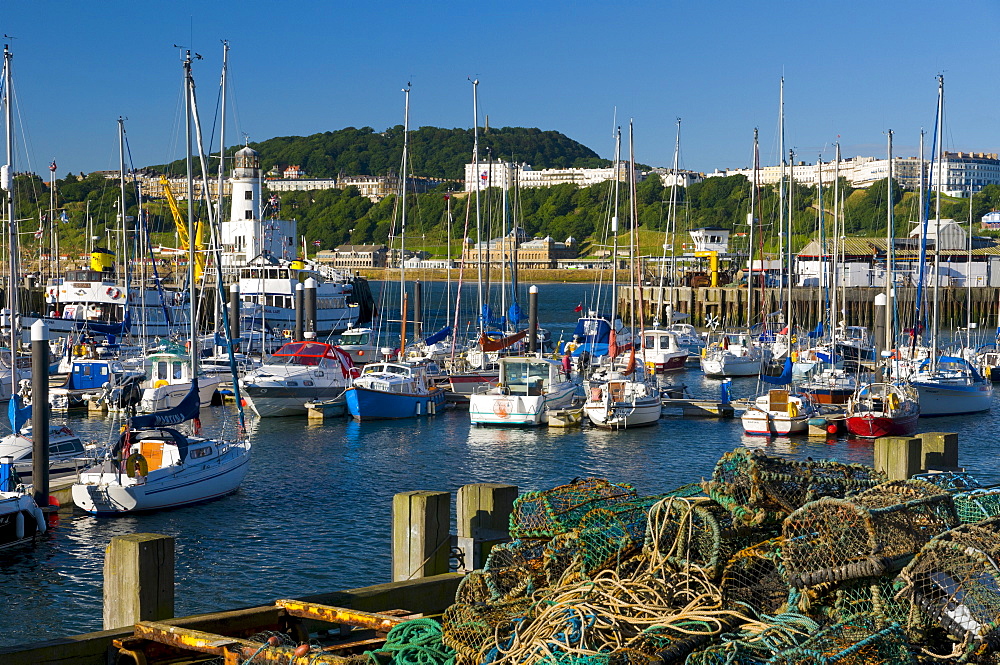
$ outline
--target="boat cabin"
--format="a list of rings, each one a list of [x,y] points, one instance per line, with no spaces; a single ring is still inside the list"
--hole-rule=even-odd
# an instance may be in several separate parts
[[[681,350],[678,344],[676,335],[672,332],[667,330],[652,329],[641,332],[642,337],[643,349],[650,350],[676,352]]]
[[[434,387],[428,375],[424,366],[389,362],[380,362],[366,364],[355,383],[368,389],[394,393],[409,393],[424,392]]]
[[[561,382],[561,367],[556,363],[546,358],[516,357],[500,358],[499,380],[500,386],[507,394],[531,396],[540,396],[548,386]]]
[[[345,331],[340,337],[337,343],[341,346],[368,345],[371,343],[372,332],[372,328],[361,328]]]
[[[333,345],[319,342],[291,342],[283,345],[269,358],[266,364],[271,365],[286,365],[315,366],[322,369],[342,369],[342,359]]]
[[[182,382],[191,381],[191,368],[188,356],[171,353],[160,353],[149,356],[149,385],[155,387]]]

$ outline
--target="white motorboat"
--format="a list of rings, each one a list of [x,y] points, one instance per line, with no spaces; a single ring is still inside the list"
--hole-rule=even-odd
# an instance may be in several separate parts
[[[336,346],[320,342],[305,341],[285,344],[263,362],[259,368],[246,373],[240,380],[241,392],[248,405],[261,417],[275,417],[307,414],[305,403],[333,399],[341,395],[351,385],[352,377],[357,374],[350,356]]]
[[[94,461],[102,450],[92,444],[85,444],[71,428],[65,425],[52,425],[49,429],[49,465],[51,471],[74,469]],[[17,471],[30,473],[32,469],[33,441],[31,424],[21,427],[19,433],[7,435],[0,440],[0,458],[8,457]]]
[[[991,381],[982,375],[964,358],[952,356],[941,356],[935,364],[926,359],[917,370],[909,376],[909,381],[919,394],[920,417],[969,414],[987,411],[991,409],[993,392]]]
[[[638,335],[642,342],[642,356],[645,366],[655,373],[663,373],[684,370],[689,352],[679,344],[677,335],[670,331],[655,327],[643,331]]]
[[[499,385],[470,395],[470,418],[472,423],[481,425],[532,426],[547,422],[547,411],[565,408],[572,403],[577,389],[577,384],[564,375],[561,363],[548,358],[518,356],[499,359]]]
[[[191,386],[197,384],[199,391],[201,407],[210,405],[217,399],[216,395],[220,380],[218,375],[200,374],[196,383],[191,374],[191,362],[188,355],[174,352],[164,352],[151,355],[147,361],[149,368],[149,377],[144,383],[139,410],[147,414],[168,409],[178,406],[186,396]]]

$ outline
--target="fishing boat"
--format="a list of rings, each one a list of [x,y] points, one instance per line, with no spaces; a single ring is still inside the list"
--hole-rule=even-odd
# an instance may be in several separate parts
[[[378,362],[365,365],[360,374],[344,393],[349,413],[355,420],[362,421],[382,419],[400,419],[433,415],[445,407],[446,401],[445,391],[435,385],[423,364],[398,362]]]
[[[798,391],[807,396],[814,404],[823,404],[842,405],[847,403],[858,387],[858,380],[856,376],[844,370],[833,367],[826,367],[820,371],[811,373],[809,377],[798,384]]]
[[[305,341],[287,343],[266,359],[259,368],[249,371],[239,380],[246,403],[259,417],[273,417],[307,414],[306,403],[337,398],[351,385],[352,376],[357,374],[350,355],[336,346],[322,342]]]
[[[72,358],[65,381],[61,385],[52,387],[49,392],[49,402],[53,411],[62,411],[85,407],[88,399],[101,394],[110,388],[114,388],[135,379],[145,379],[142,371],[127,369],[119,360],[90,358]]]
[[[566,408],[572,404],[578,385],[565,376],[562,365],[553,359],[525,356],[513,356],[499,359],[499,385],[470,396],[469,409],[471,423],[479,425],[534,426],[547,422],[548,411]]]
[[[884,436],[905,436],[915,433],[920,413],[919,397],[912,387],[904,383],[868,383],[859,387],[848,403],[846,423],[849,433],[864,438],[876,438]]]
[[[28,487],[20,484],[11,458],[0,455],[0,549],[33,540],[36,534],[45,534],[47,526],[44,514],[35,501]]]
[[[375,342],[375,331],[369,327],[362,327],[358,328],[351,328],[345,331],[340,335],[337,344],[343,351],[349,355],[352,362],[355,366],[360,366],[370,362],[380,360],[379,349]]]
[[[741,417],[742,423],[745,433],[753,435],[786,435],[807,432],[809,419],[815,417],[817,410],[804,396],[793,394],[784,388],[769,390],[767,394],[760,396],[749,406]]]

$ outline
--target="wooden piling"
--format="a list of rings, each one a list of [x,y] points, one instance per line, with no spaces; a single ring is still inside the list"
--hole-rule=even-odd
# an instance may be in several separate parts
[[[889,480],[905,480],[922,471],[922,444],[921,439],[913,437],[883,437],[875,440],[874,447],[874,465],[877,470],[886,474]]]
[[[958,433],[932,432],[917,434],[921,442],[922,471],[927,471],[931,470],[954,471],[959,469],[958,460]]]
[[[392,564],[393,581],[403,581],[449,572],[451,499],[450,492],[411,491],[396,494],[393,499]]]
[[[508,539],[510,514],[513,510],[513,504],[518,495],[518,486],[492,483],[476,483],[462,486],[458,491],[456,502],[457,524],[457,541],[464,557],[463,568],[467,570],[481,568],[493,546]]]
[[[132,625],[139,621],[171,619],[174,615],[174,537],[149,533],[137,533],[112,538],[107,549],[104,564],[104,579],[103,624],[105,631]]]

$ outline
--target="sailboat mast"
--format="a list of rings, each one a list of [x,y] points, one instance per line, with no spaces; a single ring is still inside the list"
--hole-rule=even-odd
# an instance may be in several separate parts
[[[784,245],[787,240],[784,236],[784,225],[786,190],[786,167],[784,143],[784,78],[781,76],[779,94],[779,126],[778,147],[780,162],[779,185],[779,221],[778,226],[779,248],[779,259],[784,265]],[[790,280],[790,275],[786,267],[779,281],[779,303],[783,300],[786,275]]]
[[[887,244],[886,248],[885,291],[886,300],[885,317],[885,340],[882,348],[888,350],[894,348],[895,335],[893,318],[894,308],[893,294],[894,288],[894,208],[892,198],[893,161],[893,132],[890,128],[887,133],[887,153],[888,165],[887,188]]]
[[[406,322],[405,291],[405,242],[406,220],[406,185],[408,166],[409,103],[410,85],[407,82],[407,87],[403,89],[404,95],[404,127],[401,174],[400,173],[401,213],[400,256],[400,307],[402,323],[401,332],[402,336],[400,349],[405,347]],[[401,353],[400,360],[404,359]]]
[[[473,88],[474,134],[473,156],[474,164],[475,194],[477,258],[478,277],[477,284],[479,330],[483,333],[483,306],[484,302],[483,285],[483,255],[481,224],[481,185],[482,181],[479,171],[478,117],[478,79],[473,79],[472,84]],[[480,367],[485,367],[486,357],[485,351],[481,356]]]
[[[840,226],[840,219],[841,209],[839,181],[840,175],[840,161],[841,157],[839,140],[835,145],[834,187],[833,191],[834,201],[833,240],[833,260],[831,265],[832,287],[832,300],[830,310],[831,325],[830,335],[834,351],[836,347],[837,330],[839,323],[839,310],[838,289],[840,281]]]
[[[785,262],[787,269],[786,273],[788,282],[786,293],[786,305],[787,309],[786,320],[789,350],[791,349],[791,340],[793,335],[792,328],[792,296],[791,289],[793,281],[793,271],[791,241],[792,237],[793,186],[794,182],[794,149],[789,149],[789,190],[787,200],[788,209],[787,214],[786,236],[785,251],[786,251]]]
[[[823,183],[822,160],[822,153],[820,153],[817,162],[817,195],[818,221],[822,259],[822,268],[820,282],[820,290],[822,299],[821,306],[825,306],[827,310],[829,305],[828,294],[829,283],[828,276],[828,267],[827,258],[828,254],[823,203]],[[820,315],[820,322],[824,321],[826,317],[826,312]]]
[[[192,108],[191,99],[193,83],[191,68],[192,61],[190,51],[186,51],[184,63],[185,121],[185,137],[186,153],[187,193],[188,258],[189,312],[190,356],[192,377],[197,377],[198,354],[199,346],[197,334],[197,306],[195,276],[195,264],[196,260],[195,243],[194,198],[192,143]]]
[[[128,252],[128,234],[129,228],[126,217],[127,205],[126,201],[125,176],[124,137],[125,133],[123,116],[119,116],[118,121],[119,154],[120,162],[120,201],[119,212],[122,223],[123,237],[122,246],[123,250],[123,254],[120,258],[123,269],[124,282],[126,294],[130,291],[130,262]]]
[[[677,126],[676,131],[674,156],[673,165],[673,174],[674,178],[671,188],[671,193],[669,223],[671,238],[670,287],[676,286],[675,281],[677,273],[676,266],[677,208],[677,196],[679,161],[679,151],[681,124],[681,119],[679,116],[676,120]],[[666,325],[670,326],[674,321],[665,321]],[[673,304],[673,299],[671,296],[671,304]]]
[[[752,318],[754,298],[753,251],[756,202],[757,197],[759,158],[759,135],[758,128],[755,127],[754,132],[752,170],[753,168],[750,198],[750,208],[747,219],[749,228],[748,256],[746,324],[749,328],[752,324]]]
[[[446,197],[447,214],[446,225],[447,235],[446,240],[447,244],[446,295],[446,325],[451,322],[451,274],[452,270],[451,249],[452,222],[451,203],[451,193],[450,189]],[[452,334],[453,341],[455,338],[455,332],[453,329]]]
[[[615,161],[615,178],[613,190],[612,215],[611,220],[612,246],[612,262],[611,276],[612,280],[611,291],[611,325],[613,330],[617,314],[618,295],[617,290],[617,280],[618,228],[619,195],[621,175],[620,153],[621,149],[621,129],[619,125],[616,130]]]
[[[17,276],[19,272],[17,262],[17,219],[15,215],[15,189],[14,184],[15,176],[12,107],[13,102],[11,65],[12,55],[7,44],[4,44],[4,77],[6,152],[6,171],[2,183],[7,192],[6,204],[8,221],[9,267],[7,297],[6,307],[8,311],[9,339],[11,358],[11,399],[17,391],[18,374],[16,369],[17,335]]]
[[[937,148],[936,154],[937,164],[935,215],[934,275],[933,304],[932,356],[931,357],[932,367],[936,369],[938,349],[940,261],[941,202],[943,180],[943,105],[944,99],[943,74],[938,74],[938,109],[937,134],[936,138]]]
[[[219,143],[220,149],[220,157],[218,175],[217,200],[217,213],[216,218],[221,223],[223,219],[223,207],[225,176],[225,142],[227,95],[228,58],[229,45],[227,40],[223,40],[223,60],[221,76],[221,106]],[[221,281],[221,266],[217,266],[217,272]]]

